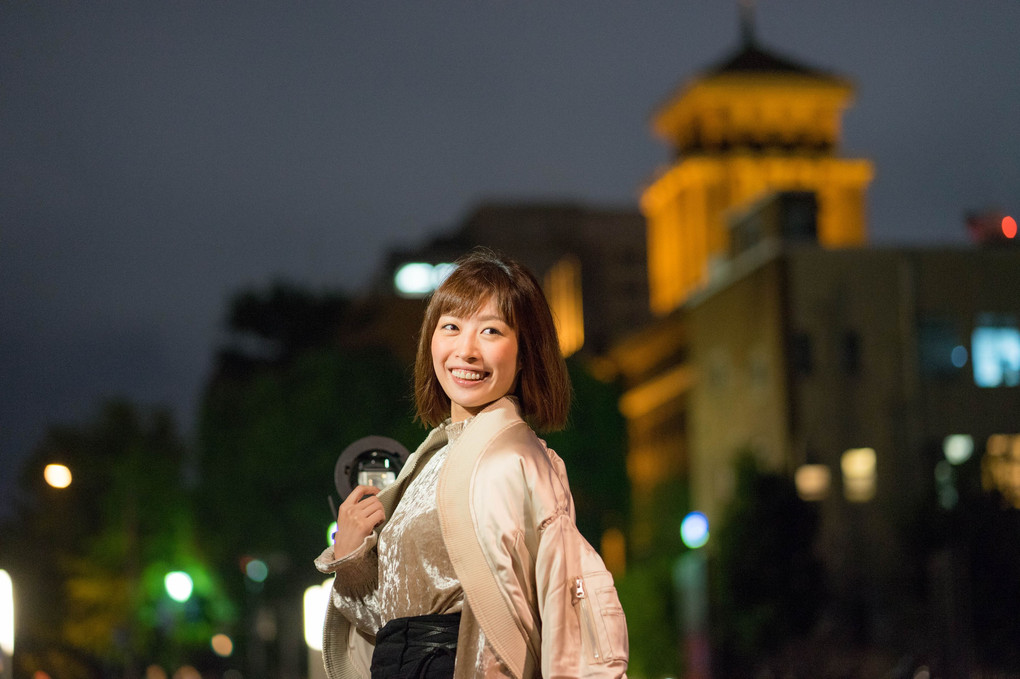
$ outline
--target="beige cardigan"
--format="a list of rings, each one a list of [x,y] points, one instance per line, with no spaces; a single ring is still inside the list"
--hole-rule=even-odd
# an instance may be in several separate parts
[[[518,679],[569,677],[625,677],[628,653],[626,622],[611,577],[597,553],[578,532],[563,461],[539,439],[521,418],[514,399],[505,397],[487,407],[472,420],[450,450],[437,485],[437,505],[444,542],[466,597],[460,637],[479,624],[493,650]],[[328,679],[368,679],[373,638],[357,631],[331,602],[325,621],[323,653]],[[379,494],[388,517],[423,460],[447,442],[444,430],[437,427],[409,459],[395,483]],[[379,575],[375,558],[365,558],[354,569],[346,567],[334,582],[334,588],[346,595],[373,589]],[[455,674],[458,679],[479,676],[472,659],[464,657],[458,649]],[[372,550],[377,533],[365,540]]]

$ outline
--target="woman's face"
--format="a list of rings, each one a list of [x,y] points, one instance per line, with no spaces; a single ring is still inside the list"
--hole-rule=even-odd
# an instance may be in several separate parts
[[[434,369],[441,386],[451,402],[451,418],[453,422],[462,421],[512,390],[518,371],[517,353],[518,349],[516,332],[504,321],[491,297],[474,314],[464,317],[452,315],[440,315],[430,343]]]

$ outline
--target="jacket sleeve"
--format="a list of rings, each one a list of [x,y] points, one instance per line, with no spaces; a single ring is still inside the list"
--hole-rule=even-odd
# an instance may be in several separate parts
[[[332,546],[326,548],[314,562],[317,569],[324,574],[336,573],[334,588],[341,596],[355,598],[367,596],[376,588],[378,577],[378,553],[375,547],[378,535],[374,532],[365,538],[362,544],[350,554],[340,559],[334,559]]]
[[[611,576],[597,553],[579,533],[569,516],[560,515],[548,522],[543,530],[536,559],[536,588],[542,625],[542,676],[548,679],[572,677],[625,677],[629,650],[626,622]]]
[[[629,648],[626,621],[612,578],[599,555],[578,531],[571,512],[559,511],[542,521],[535,560],[536,592],[542,625],[542,676],[547,679],[574,677],[626,677]],[[564,478],[563,492],[570,496]]]

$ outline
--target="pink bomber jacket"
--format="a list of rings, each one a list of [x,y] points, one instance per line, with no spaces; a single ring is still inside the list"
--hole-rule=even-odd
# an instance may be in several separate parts
[[[564,462],[540,440],[520,416],[515,399],[503,397],[483,410],[470,422],[452,448],[440,474],[436,495],[443,539],[466,598],[461,625],[478,624],[495,652],[517,679],[581,677],[626,677],[628,646],[626,622],[612,579],[599,555],[577,530]],[[323,654],[328,679],[368,679],[374,638],[360,632],[331,603],[325,619]],[[389,517],[422,459],[447,442],[441,428],[434,429],[405,465],[397,480],[378,495]],[[375,559],[365,559],[361,572],[345,569],[333,586],[346,594],[373,589],[378,577]],[[454,677],[461,679],[478,676],[480,671],[458,651]],[[363,548],[373,549],[377,534],[368,537]]]

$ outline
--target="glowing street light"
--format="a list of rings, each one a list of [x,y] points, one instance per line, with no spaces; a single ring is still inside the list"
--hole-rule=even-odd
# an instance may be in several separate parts
[[[681,524],[681,537],[684,544],[691,549],[697,549],[703,546],[708,542],[709,536],[709,525],[707,517],[702,512],[690,512],[683,520]]]
[[[169,596],[174,600],[183,603],[189,599],[193,590],[193,581],[189,574],[182,571],[174,571],[167,574],[164,579],[165,588]]]
[[[307,647],[316,651],[322,651],[322,635],[323,625],[332,587],[332,580],[328,580],[320,585],[310,587],[305,590],[303,598],[304,624],[304,635]]]
[[[7,678],[12,676],[13,672],[12,661],[14,649],[14,615],[13,584],[10,575],[4,570],[0,568],[0,676]]]
[[[308,673],[309,679],[326,679],[322,655],[323,627],[326,610],[330,603],[330,597],[332,586],[332,580],[328,580],[319,585],[310,587],[305,591],[303,599],[304,625],[304,636],[308,651]]]
[[[405,297],[423,297],[434,291],[456,267],[450,263],[443,263],[433,264],[425,262],[410,262],[402,265],[394,274],[394,286],[398,294]]]
[[[66,488],[72,483],[72,475],[70,470],[66,465],[55,463],[46,465],[43,473],[45,481],[52,487],[60,489]]]

